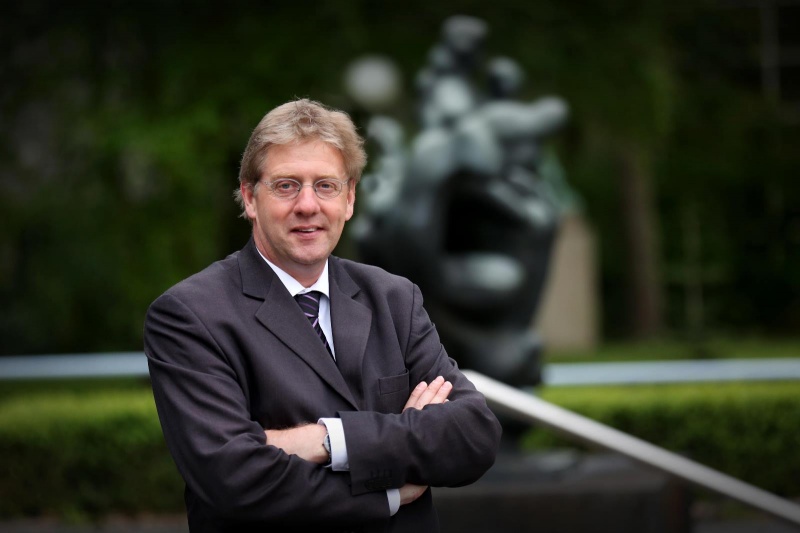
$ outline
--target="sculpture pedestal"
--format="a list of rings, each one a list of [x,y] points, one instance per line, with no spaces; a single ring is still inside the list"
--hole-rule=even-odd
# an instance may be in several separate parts
[[[532,532],[565,533],[607,531],[618,533],[688,533],[691,529],[689,510],[689,493],[685,486],[663,474],[641,467],[621,456],[609,453],[583,453],[566,451],[525,454],[508,452],[498,456],[496,463],[484,477],[473,485],[456,489],[437,488],[433,490],[435,504],[439,514],[442,533],[458,533]]]
[[[596,240],[591,228],[583,216],[574,213],[564,215],[555,241],[541,302],[533,327],[541,335],[549,354],[561,350],[591,350],[596,348],[600,339],[598,264]]]

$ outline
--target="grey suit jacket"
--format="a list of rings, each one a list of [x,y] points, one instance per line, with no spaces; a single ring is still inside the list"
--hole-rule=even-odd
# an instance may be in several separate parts
[[[169,289],[151,305],[146,316],[144,337],[156,405],[167,445],[186,484],[185,497],[190,528],[193,532],[322,530],[405,531],[437,531],[438,523],[429,489],[422,497],[390,518],[385,488],[400,488],[406,482],[435,486],[457,486],[474,482],[493,464],[501,429],[485,400],[448,357],[424,309],[419,289],[407,280],[377,268],[333,257],[329,261],[331,319],[337,362],[332,360],[293,298],[258,253],[252,240],[244,248]],[[265,445],[264,430],[289,427],[333,416],[342,418],[349,458],[349,472],[335,472]],[[455,385],[447,403],[402,411],[413,384],[433,379],[440,374]]]

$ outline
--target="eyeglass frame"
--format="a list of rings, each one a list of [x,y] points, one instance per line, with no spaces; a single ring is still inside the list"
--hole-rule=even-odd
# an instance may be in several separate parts
[[[352,179],[340,180],[332,178],[321,178],[309,184],[303,183],[295,178],[278,178],[270,181],[264,179],[258,180],[257,184],[262,183],[266,186],[270,193],[281,200],[293,200],[297,198],[304,187],[308,186],[312,188],[316,196],[321,200],[332,200],[339,197],[347,185],[348,187]],[[317,184],[325,182],[330,182],[338,184],[341,187],[338,191],[335,196],[327,197],[320,196],[320,194],[316,188]],[[292,196],[281,196],[277,194],[275,188],[277,183],[287,181],[299,185]]]

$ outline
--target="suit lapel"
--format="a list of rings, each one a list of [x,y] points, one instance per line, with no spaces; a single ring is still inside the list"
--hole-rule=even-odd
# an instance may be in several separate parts
[[[354,296],[361,290],[340,265],[338,258],[332,256],[329,260],[329,270],[331,310],[331,319],[337,363],[340,372],[352,393],[359,401],[363,400],[362,369],[363,360],[371,327],[372,313],[370,309],[355,300]]]
[[[324,381],[356,408],[358,407],[341,373],[316,334],[298,305],[271,269],[260,257],[252,239],[239,255],[244,294],[265,300],[255,314],[258,321],[299,357],[305,361]],[[338,355],[338,342],[334,333],[337,350]]]

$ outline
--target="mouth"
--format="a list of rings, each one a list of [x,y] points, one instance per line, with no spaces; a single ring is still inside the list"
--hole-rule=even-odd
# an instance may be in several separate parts
[[[292,233],[296,233],[302,235],[312,235],[318,232],[322,231],[322,228],[317,226],[301,226],[303,227],[298,227],[291,229]]]

